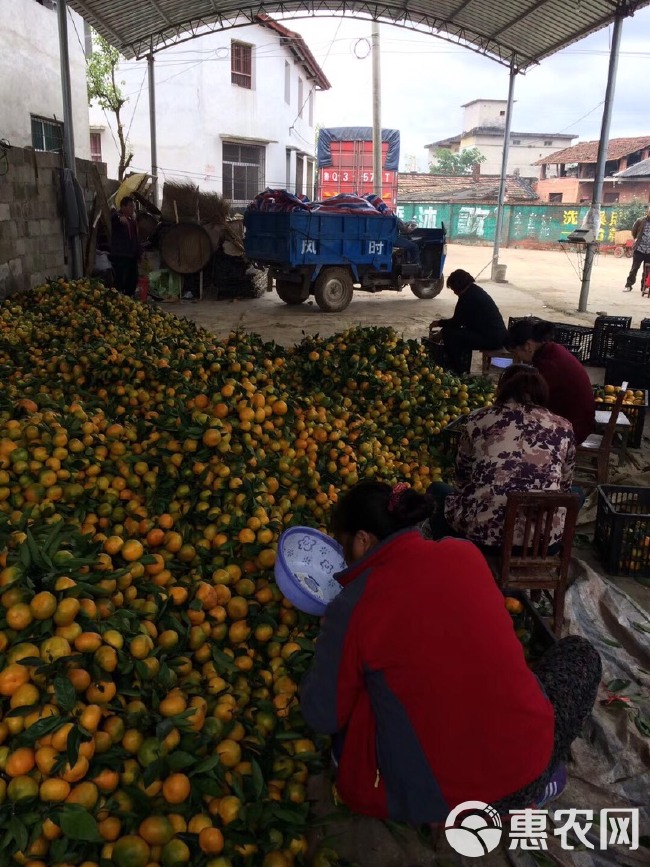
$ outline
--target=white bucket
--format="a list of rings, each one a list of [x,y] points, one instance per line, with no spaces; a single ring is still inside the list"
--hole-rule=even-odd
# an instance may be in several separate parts
[[[495,282],[503,283],[507,282],[506,277],[507,266],[504,264],[497,264],[495,267]]]

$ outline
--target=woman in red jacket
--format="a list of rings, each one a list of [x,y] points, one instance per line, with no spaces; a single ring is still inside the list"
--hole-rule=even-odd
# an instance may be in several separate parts
[[[506,346],[511,352],[516,362],[532,364],[545,379],[549,390],[548,410],[568,420],[573,427],[576,443],[580,444],[593,432],[595,421],[595,403],[591,381],[583,365],[564,347],[553,341],[553,323],[531,317],[515,322],[508,331]]]
[[[600,657],[585,639],[573,636],[559,641],[540,661],[534,674],[529,668],[501,594],[480,551],[465,540],[426,541],[413,526],[431,508],[428,500],[404,485],[392,487],[379,482],[361,482],[342,499],[333,518],[333,531],[343,546],[348,568],[337,576],[344,589],[327,608],[312,667],[301,684],[301,708],[306,721],[318,732],[337,735],[337,789],[343,801],[358,813],[418,824],[444,821],[452,808],[468,800],[483,800],[502,812],[543,803],[560,790],[567,778],[562,762],[593,706],[601,674]]]

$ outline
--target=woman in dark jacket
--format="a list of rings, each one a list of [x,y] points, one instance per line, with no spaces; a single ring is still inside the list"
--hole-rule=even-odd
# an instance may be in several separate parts
[[[497,349],[503,346],[507,333],[504,321],[496,304],[489,294],[474,282],[474,277],[464,270],[458,269],[451,273],[447,280],[447,286],[457,295],[458,299],[452,318],[432,321],[430,328],[441,327],[442,341],[452,369],[458,373],[467,372],[463,363],[463,357],[468,350]]]
[[[533,364],[545,380],[549,391],[548,409],[571,423],[577,444],[581,443],[593,432],[595,421],[595,405],[592,385],[585,368],[566,348],[553,341],[553,324],[546,321],[530,317],[512,324],[505,343],[517,363]]]

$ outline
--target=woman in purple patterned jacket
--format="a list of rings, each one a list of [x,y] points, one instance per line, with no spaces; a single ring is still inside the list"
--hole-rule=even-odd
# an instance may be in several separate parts
[[[575,439],[571,423],[547,410],[548,386],[538,371],[528,365],[514,364],[501,376],[494,405],[480,409],[470,414],[459,445],[454,488],[436,482],[428,491],[437,501],[437,510],[424,531],[430,530],[433,539],[448,535],[461,536],[487,549],[499,548],[502,540],[507,496],[510,492],[539,491],[570,492],[575,461]],[[564,519],[558,515],[551,540],[552,545],[561,541]]]

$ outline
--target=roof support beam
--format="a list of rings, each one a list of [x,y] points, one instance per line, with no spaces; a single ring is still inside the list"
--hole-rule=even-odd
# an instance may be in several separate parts
[[[496,282],[499,257],[505,199],[511,127],[514,98],[514,89],[517,70],[513,63],[510,68],[508,96],[505,120],[504,139],[499,187],[496,224],[495,229],[495,238],[493,248],[491,279]]]
[[[156,1],[157,0],[149,0],[149,3],[157,13],[168,25],[173,27],[174,25],[173,21],[167,16]]]
[[[115,47],[120,48],[126,45],[127,40],[122,36],[113,28],[106,24],[104,18],[97,14],[94,9],[89,9],[88,5],[82,0],[75,0],[75,6],[85,20],[89,23],[91,27],[95,27],[95,22],[100,25],[104,32],[109,36]]]
[[[491,32],[488,37],[490,39],[494,39],[501,34],[513,26],[526,18],[535,11],[539,10],[543,6],[551,0],[538,0],[538,2],[534,2],[530,8],[525,12],[511,19],[505,24],[495,31]]]
[[[72,110],[71,83],[68,40],[67,0],[58,0],[57,9],[62,95],[64,122],[63,136],[64,162],[65,167],[72,173],[73,182],[76,178],[76,167],[74,137],[74,128]],[[83,277],[81,247],[81,235],[75,235],[67,235],[70,249],[71,259],[70,271],[72,279]]]
[[[595,230],[595,237],[593,241],[586,244],[585,256],[578,310],[586,313],[590,286],[591,273],[594,259],[598,245],[598,235],[600,228],[600,208],[603,190],[603,185],[609,140],[609,136],[616,81],[619,54],[624,14],[617,14],[613,25],[607,81],[595,175],[592,194],[592,204],[585,221],[593,221],[593,226]]]

